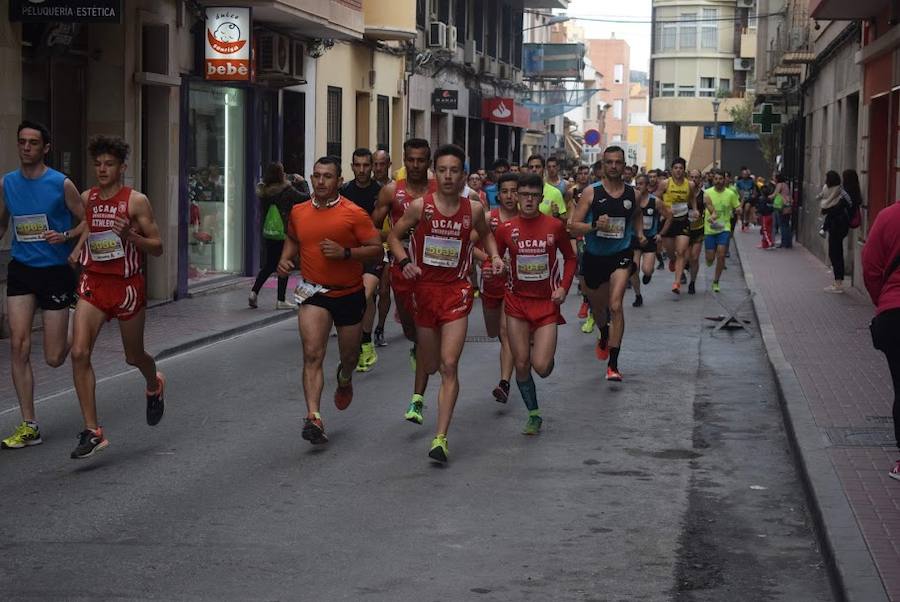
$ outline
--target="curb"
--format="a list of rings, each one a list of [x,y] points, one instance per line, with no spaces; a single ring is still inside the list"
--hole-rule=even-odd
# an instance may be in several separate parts
[[[161,350],[153,356],[156,361],[165,360],[181,353],[224,340],[242,334],[295,318],[297,312],[289,311],[283,311],[264,318],[220,331],[171,346]]]
[[[827,451],[830,446],[824,433],[815,423],[808,401],[791,364],[785,358],[764,299],[756,287],[753,275],[744,262],[738,247],[738,254],[748,289],[753,293],[753,306],[768,359],[774,373],[786,430],[804,488],[824,558],[827,564],[837,599],[852,602],[888,602],[887,594],[872,557],[865,542],[842,486],[829,457]]]

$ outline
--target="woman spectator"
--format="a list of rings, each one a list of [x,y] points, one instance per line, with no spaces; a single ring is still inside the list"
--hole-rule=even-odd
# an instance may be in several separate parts
[[[900,268],[900,202],[896,202],[878,213],[862,252],[863,277],[867,289],[876,308],[876,314],[870,326],[874,346],[886,356],[894,388],[893,417],[895,441],[900,450]],[[900,480],[900,460],[897,460],[889,474],[890,478]]]
[[[780,172],[776,172],[775,177],[775,186],[770,198],[772,199],[776,217],[776,230],[780,230],[781,234],[781,239],[780,248],[792,248],[793,235],[791,222],[793,212],[791,190],[784,177]]]
[[[751,201],[755,205],[758,218],[760,224],[761,244],[758,248],[767,249],[774,248],[773,235],[773,219],[774,209],[772,201],[770,198],[771,188],[766,182],[764,177],[759,176],[751,193]]]
[[[483,186],[484,181],[479,173],[476,172],[469,175],[467,183],[472,192],[476,193],[481,202],[486,210],[490,208],[489,207],[487,196]]]
[[[263,180],[258,187],[257,191],[263,218],[263,235],[265,255],[264,262],[248,297],[248,303],[251,308],[258,307],[258,294],[268,278],[275,272],[281,255],[288,217],[294,205],[308,200],[309,196],[302,193],[287,180],[282,164],[277,162],[269,165],[264,172]],[[288,277],[278,277],[276,309],[296,309],[295,303],[285,300]]]
[[[844,293],[844,241],[849,231],[849,209],[850,203],[848,195],[841,186],[841,178],[834,170],[826,173],[825,183],[817,198],[820,202],[820,210],[825,219],[822,229],[827,233],[829,258],[832,264],[834,283],[824,290],[830,293]]]

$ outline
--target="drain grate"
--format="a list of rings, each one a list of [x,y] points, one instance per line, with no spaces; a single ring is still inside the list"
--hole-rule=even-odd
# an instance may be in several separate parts
[[[840,447],[873,447],[892,446],[896,444],[892,428],[874,427],[835,427],[825,429],[827,435],[832,445]]]

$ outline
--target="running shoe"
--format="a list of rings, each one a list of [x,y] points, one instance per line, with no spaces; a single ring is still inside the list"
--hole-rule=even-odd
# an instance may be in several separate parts
[[[409,361],[412,372],[416,372],[417,363],[416,356],[416,347],[414,344],[409,351]]]
[[[474,288],[473,293],[473,298],[476,299],[480,297],[480,291],[478,288]]]
[[[37,423],[23,421],[15,430],[13,434],[0,442],[0,446],[4,449],[18,449],[30,446],[41,444],[42,440]]]
[[[293,303],[285,301],[277,301],[275,308],[277,310],[297,310],[298,306]]]
[[[896,460],[894,467],[889,471],[889,477],[896,480],[900,481],[900,460]]]
[[[316,445],[327,443],[328,439],[325,433],[323,422],[319,414],[317,413],[304,419],[304,423],[301,435],[303,439],[309,441],[311,444]]]
[[[689,284],[688,289],[688,293],[692,295],[696,293],[695,281],[691,281]]]
[[[383,347],[388,346],[384,336],[384,332],[382,328],[377,328],[374,332],[374,343],[376,347]]]
[[[422,395],[414,394],[406,412],[404,417],[408,421],[421,425],[424,420],[423,414],[424,404],[424,399]]]
[[[622,382],[622,376],[617,369],[608,366],[606,373],[606,380],[614,382]]]
[[[681,282],[677,281],[673,283],[672,289],[672,293],[677,294],[675,295],[680,295],[680,290]]]
[[[251,291],[248,297],[248,306],[254,309],[258,307],[258,293]]]
[[[656,269],[661,270],[665,268],[665,264],[661,256],[656,257],[658,260]]]
[[[686,284],[688,283],[686,274],[684,273],[682,273],[680,279],[680,283],[682,284]]]
[[[595,355],[599,361],[604,361],[609,358],[609,354],[608,343],[606,339],[602,338],[598,338],[597,342],[595,346]]]
[[[577,315],[578,319],[586,319],[590,310],[589,304],[585,301],[582,302]]]
[[[651,282],[652,274],[644,274],[642,277],[642,284],[647,285]]]
[[[595,320],[592,314],[589,314],[587,318],[581,327],[581,331],[586,334],[590,334],[594,331],[595,325]]]
[[[713,282],[712,285],[712,291],[715,293],[719,293],[721,289],[720,290],[720,286],[718,282]]]
[[[373,342],[363,343],[362,346],[363,351],[366,353],[366,364],[368,368],[372,367],[377,363],[378,359],[378,355]]]
[[[527,421],[525,426],[522,432],[525,435],[534,436],[539,434],[542,424],[542,419],[540,415],[534,414],[535,415],[530,414]]]
[[[336,375],[337,387],[334,396],[334,401],[335,405],[338,410],[344,410],[351,404],[353,397],[352,379],[350,378],[343,380],[341,376],[341,365],[339,362]]]
[[[428,456],[432,459],[438,462],[445,463],[448,461],[448,444],[446,436],[442,435],[438,435],[433,439]]]
[[[823,290],[828,293],[841,294],[845,292],[843,286],[836,286],[833,284],[823,289]]]
[[[156,376],[157,380],[157,388],[155,392],[146,391],[146,416],[147,424],[151,426],[157,425],[163,417],[165,406],[164,398],[165,392],[165,378],[162,372],[157,372]]]
[[[104,437],[102,428],[98,427],[96,430],[86,429],[79,434],[79,443],[70,455],[71,459],[82,459],[90,457],[95,453],[101,451],[106,448],[109,444],[108,440]]]
[[[636,295],[635,299],[632,305],[634,307],[641,307],[643,304],[643,300],[642,295]]]
[[[507,403],[509,397],[510,385],[509,381],[501,380],[498,385],[493,391],[493,395],[496,401],[500,403]]]

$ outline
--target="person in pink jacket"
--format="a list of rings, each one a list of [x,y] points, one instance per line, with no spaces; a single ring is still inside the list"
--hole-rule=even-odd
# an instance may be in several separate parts
[[[879,212],[870,232],[862,253],[863,274],[866,287],[876,308],[876,314],[870,326],[874,346],[886,355],[894,388],[893,418],[896,442],[900,449],[900,201],[895,203]],[[891,478],[900,480],[900,460],[897,460],[890,473]]]

